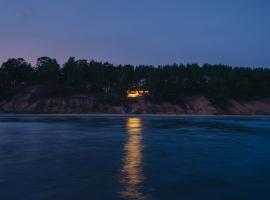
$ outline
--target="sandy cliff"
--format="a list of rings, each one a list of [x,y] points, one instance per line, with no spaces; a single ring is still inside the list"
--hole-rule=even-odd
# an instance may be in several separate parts
[[[128,113],[139,114],[170,114],[215,115],[219,114],[238,115],[270,115],[270,99],[265,99],[249,101],[230,100],[230,103],[228,107],[221,109],[220,107],[213,105],[205,96],[198,96],[186,97],[181,105],[175,105],[167,102],[156,104],[158,103],[152,103],[144,99],[135,100],[128,102],[123,105],[115,106],[98,103],[94,98],[88,95],[75,95],[63,98],[47,98],[38,95],[38,90],[36,87],[16,93],[18,94],[12,97],[12,98],[0,100],[0,112],[3,113],[87,113],[91,114],[100,113],[124,114]]]

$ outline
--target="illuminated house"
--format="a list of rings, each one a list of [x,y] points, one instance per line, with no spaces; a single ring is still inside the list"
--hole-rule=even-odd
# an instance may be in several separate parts
[[[130,98],[135,98],[144,97],[148,95],[149,93],[149,91],[144,89],[143,89],[133,88],[135,89],[131,89],[127,91],[127,97]]]
[[[145,79],[141,79],[139,80],[133,84],[133,85],[127,92],[127,97],[130,98],[135,98],[144,97],[149,95],[149,92],[147,88],[146,90],[145,83]]]

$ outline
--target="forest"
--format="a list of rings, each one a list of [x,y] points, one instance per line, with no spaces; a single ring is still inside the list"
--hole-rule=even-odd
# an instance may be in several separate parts
[[[72,56],[61,66],[56,59],[45,57],[37,58],[37,64],[33,66],[22,58],[12,58],[2,63],[0,70],[0,98],[8,98],[13,95],[19,90],[32,86],[37,86],[42,88],[42,95],[49,96],[59,96],[63,97],[81,93],[96,96],[112,104],[115,104],[126,101],[126,91],[132,87],[137,87],[140,80],[144,80],[144,87],[149,90],[148,101],[159,102],[181,103],[184,96],[199,95],[205,95],[214,103],[225,106],[228,99],[234,99],[249,100],[261,98],[265,98],[270,96],[270,69],[260,68],[234,67],[220,64],[216,65],[205,64],[201,65],[195,64],[175,64],[159,66],[143,65],[138,66],[128,65],[114,65],[107,62],[102,62],[82,60],[77,60]]]

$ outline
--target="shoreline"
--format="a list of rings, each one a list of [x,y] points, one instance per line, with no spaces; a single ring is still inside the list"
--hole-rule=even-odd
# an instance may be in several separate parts
[[[59,113],[61,114],[56,113],[44,114],[40,114],[20,113],[0,113],[0,117],[10,117],[14,116],[29,117],[74,117],[214,117],[227,117],[231,118],[236,117],[246,118],[261,117],[270,117],[270,115],[229,115],[223,114],[225,115],[220,114],[216,115],[211,115],[189,114],[83,114],[77,113],[71,114]]]

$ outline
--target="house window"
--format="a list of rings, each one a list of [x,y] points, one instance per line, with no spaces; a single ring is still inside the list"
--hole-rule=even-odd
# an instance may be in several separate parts
[[[135,98],[147,96],[149,94],[148,90],[142,90],[134,89],[132,90],[128,90],[127,93],[127,97],[130,98]]]

